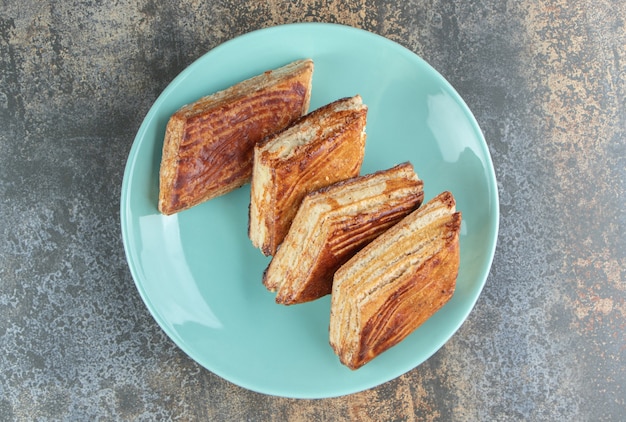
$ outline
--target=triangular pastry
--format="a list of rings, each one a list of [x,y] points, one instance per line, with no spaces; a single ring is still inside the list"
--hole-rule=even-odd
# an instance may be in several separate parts
[[[254,246],[260,248],[264,255],[274,255],[287,233],[300,204],[305,195],[326,186],[359,175],[365,148],[367,107],[359,95],[353,97],[341,99],[326,105],[304,116],[285,129],[268,137],[254,148],[253,169],[249,215],[249,236]]]
[[[172,115],[166,127],[160,170],[158,208],[161,213],[169,215],[189,208],[202,202],[228,192],[249,182],[252,172],[252,158],[254,145],[269,135],[287,126],[307,112],[310,100],[313,63],[310,59],[296,61],[274,70],[270,70],[234,85],[222,91],[206,96],[191,104],[185,105]]]
[[[335,273],[332,290],[330,324],[330,344],[342,363],[352,369],[357,369],[404,339],[442,307],[452,296],[455,289],[460,257],[459,246],[459,235],[461,223],[461,212],[455,212],[455,202],[451,192],[443,192],[392,227],[358,252]]]
[[[339,182],[309,194],[303,200],[286,237],[264,273],[263,282],[270,291],[277,290],[276,303],[288,305],[310,301],[331,293],[333,275],[337,269],[361,248],[418,207],[423,199],[423,183],[408,162],[389,169]]]

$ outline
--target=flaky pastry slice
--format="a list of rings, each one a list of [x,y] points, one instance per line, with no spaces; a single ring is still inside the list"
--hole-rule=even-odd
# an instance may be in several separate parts
[[[171,116],[166,127],[160,170],[158,208],[161,213],[169,215],[184,210],[207,200],[224,194],[248,182],[252,172],[252,158],[254,145],[269,135],[287,126],[307,112],[310,102],[313,61],[305,58],[276,69],[267,71],[216,93],[206,96],[191,104],[184,106]]]
[[[337,269],[361,248],[418,207],[423,199],[423,181],[419,179],[410,163],[404,163],[389,169],[343,181],[311,193],[304,198],[286,237],[264,273],[263,282],[270,291],[277,291],[276,303],[290,305],[314,300],[331,293],[333,275]]]
[[[249,236],[254,246],[260,248],[264,255],[274,255],[287,233],[300,204],[306,194],[339,181],[359,175],[364,153],[366,136],[365,132],[367,109],[360,96],[351,97],[341,99],[326,105],[304,116],[285,129],[267,138],[255,146],[254,153],[249,214]]]
[[[459,240],[461,213],[455,211],[455,202],[451,193],[443,192],[399,222],[362,249],[335,273],[331,299],[330,332],[330,344],[342,363],[351,369],[357,369],[404,339],[442,307],[452,296],[455,289],[460,257]]]

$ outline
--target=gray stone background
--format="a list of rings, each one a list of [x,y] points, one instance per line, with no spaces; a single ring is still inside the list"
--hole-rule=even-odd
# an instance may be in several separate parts
[[[626,417],[626,300],[625,182],[626,176],[626,6],[622,0],[459,0],[243,1],[41,1],[0,1],[0,406],[0,420],[510,420],[617,421]],[[156,97],[179,72],[208,50],[242,33],[278,24],[305,21],[338,22],[381,34],[418,53],[444,75],[465,99],[481,125],[493,157],[501,200],[500,236],[492,270],[475,310],[450,342],[424,364],[395,380],[358,394],[328,400],[292,400],[253,393],[226,382],[193,362],[163,334],[138,296],[125,261],[119,223],[119,197],[125,161],[139,125]]]

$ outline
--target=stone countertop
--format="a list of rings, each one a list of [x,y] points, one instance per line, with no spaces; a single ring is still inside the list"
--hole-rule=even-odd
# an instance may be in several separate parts
[[[26,0],[0,5],[0,325],[0,420],[9,420],[464,420],[622,420],[626,412],[626,239],[626,6],[616,0],[480,1],[437,0],[421,1],[292,1],[245,2],[235,1],[43,2]],[[179,72],[208,50],[240,34],[273,25],[306,21],[341,23],[379,33],[419,54],[450,81],[469,105],[482,128],[493,158],[501,201],[500,232],[494,262],[482,294],[465,324],[438,353],[409,373],[371,390],[333,399],[301,400],[271,397],[242,389],[202,368],[180,351],[158,326],[139,297],[125,260],[119,222],[119,198],[125,162],[138,127],[156,97]]]

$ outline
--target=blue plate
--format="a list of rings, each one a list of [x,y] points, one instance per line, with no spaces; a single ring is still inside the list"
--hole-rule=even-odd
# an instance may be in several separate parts
[[[499,217],[496,180],[489,152],[478,124],[463,100],[443,77],[414,53],[387,39],[362,30],[331,24],[293,24],[256,31],[226,42],[201,57],[174,79],[153,104],[138,132],[125,167],[121,198],[121,224],[126,256],[139,293],[156,321],[172,340],[194,360],[217,375],[247,389],[271,395],[304,398],[334,397],[364,390],[398,377],[428,359],[453,335],[470,313],[486,281],[495,249]],[[257,74],[301,58],[311,58],[315,61],[311,110],[339,98],[360,94],[369,108],[367,128],[368,135],[362,173],[370,173],[409,160],[425,183],[425,201],[444,190],[451,190],[463,215],[460,243],[461,260],[456,292],[449,303],[404,341],[354,372],[341,365],[328,343],[330,297],[309,303],[287,307],[275,304],[274,294],[267,292],[260,280],[269,260],[252,246],[247,236],[249,185],[173,216],[163,216],[157,211],[158,177],[165,126],[171,114],[185,104]]]

